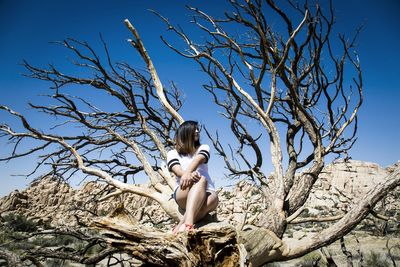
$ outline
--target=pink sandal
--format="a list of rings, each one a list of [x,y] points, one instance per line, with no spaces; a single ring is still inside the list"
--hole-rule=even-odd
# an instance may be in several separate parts
[[[174,226],[172,231],[174,235],[176,235],[181,232],[193,232],[195,230],[193,224],[183,224],[179,225],[176,225]],[[184,230],[180,231],[178,230],[182,229],[182,226],[184,226]]]
[[[195,230],[193,224],[185,224],[185,231],[189,232],[193,232]]]

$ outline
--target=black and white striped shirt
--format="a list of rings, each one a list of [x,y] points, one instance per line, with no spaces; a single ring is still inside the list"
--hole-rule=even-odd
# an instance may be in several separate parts
[[[174,166],[178,164],[182,166],[182,170],[186,170],[195,157],[195,156],[200,155],[204,156],[206,160],[205,163],[199,165],[197,170],[200,174],[206,178],[208,183],[207,190],[211,190],[215,191],[214,183],[211,178],[208,172],[208,163],[210,156],[210,147],[206,144],[201,144],[193,155],[182,155],[177,152],[176,149],[169,151],[167,155],[167,164],[169,171]],[[180,182],[180,177],[177,177],[177,181],[176,185],[179,186]]]

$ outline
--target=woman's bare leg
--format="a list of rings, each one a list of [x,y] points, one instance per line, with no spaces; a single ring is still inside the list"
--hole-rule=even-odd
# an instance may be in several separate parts
[[[206,197],[207,179],[206,181],[205,177],[201,177],[200,180],[191,187],[187,196],[186,208],[184,224],[194,224],[196,218],[204,203],[205,203]]]
[[[203,177],[200,181],[191,187],[185,190],[178,189],[176,195],[176,200],[178,204],[181,208],[186,209],[185,213],[183,217],[180,221],[177,226],[178,231],[184,231],[185,229],[184,224],[192,224],[198,221],[204,217],[208,212],[215,210],[219,202],[217,194],[213,191],[209,192],[206,191],[207,185],[207,180]]]
[[[179,187],[176,192],[176,201],[179,207],[183,209],[185,209],[185,212],[183,216],[178,223],[175,229],[177,229],[178,232],[182,224],[184,224],[186,215],[186,205],[188,195],[190,188],[186,188],[185,190],[181,190]]]
[[[206,199],[206,195],[207,181],[205,177],[201,177],[199,181],[191,186],[190,188],[184,190],[178,189],[176,195],[176,200],[178,204],[181,208],[185,209],[185,213],[183,217],[178,224],[177,228],[176,228],[178,232],[185,231],[186,227],[185,224],[193,224],[195,219],[198,217],[197,215],[201,209]]]
[[[200,220],[206,216],[206,214],[216,209],[218,205],[219,201],[217,194],[213,191],[209,191],[205,193],[207,194],[206,199],[203,205],[197,215],[195,221],[196,222]]]

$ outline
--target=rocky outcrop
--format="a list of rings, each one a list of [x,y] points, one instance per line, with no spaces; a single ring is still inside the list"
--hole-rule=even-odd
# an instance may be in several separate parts
[[[380,167],[378,164],[360,161],[351,160],[347,162],[340,160],[332,163],[324,168],[318,180],[314,185],[309,197],[304,207],[305,207],[302,217],[325,216],[325,217],[343,214],[348,211],[350,207],[365,195],[393,171],[395,165],[384,168]],[[223,218],[234,224],[241,224],[245,221],[246,224],[250,224],[257,219],[257,215],[260,211],[264,210],[267,205],[255,187],[245,183],[240,183],[231,191],[222,190],[219,195],[223,204],[219,206],[218,214],[219,218]],[[400,218],[400,202],[397,200],[400,195],[400,188],[397,188],[375,207],[375,210],[384,215],[389,215],[393,218]]]
[[[352,160],[347,162],[343,161],[337,161],[325,167],[314,186],[311,194],[306,204],[311,213],[316,213],[324,207],[336,208],[343,211],[347,211],[348,208],[361,197],[366,194],[386,177],[394,167],[382,168],[378,164]]]
[[[57,179],[50,177],[45,177],[45,178],[35,181],[25,190],[21,192],[16,190],[4,198],[0,202],[0,210],[3,215],[10,212],[16,212],[24,215],[29,218],[42,223],[51,223],[59,224],[64,222],[65,215],[69,208],[70,201],[77,192],[67,184]]]
[[[46,177],[32,183],[29,188],[20,192],[16,190],[9,195],[0,200],[0,213],[3,215],[9,213],[17,213],[22,214],[31,219],[40,223],[54,225],[75,225],[80,221],[85,222],[93,216],[101,216],[107,214],[121,203],[125,204],[126,208],[132,211],[138,211],[155,206],[147,199],[130,194],[126,194],[110,199],[109,201],[99,202],[99,198],[109,193],[112,189],[101,183],[91,182],[86,183],[83,187],[78,190],[73,189],[70,185],[58,179],[51,177]],[[137,216],[139,220],[141,216],[139,211]]]
[[[99,202],[100,198],[113,192],[113,188],[101,183],[89,182],[77,191],[66,183],[55,178],[46,177],[32,183],[29,188],[20,192],[16,190],[0,200],[0,211],[2,215],[14,212],[22,214],[36,221],[54,225],[76,225],[79,221],[86,222],[94,216],[102,216],[108,214],[122,203],[128,213],[130,213],[133,219],[144,224],[161,227],[169,227],[173,223],[165,214],[159,206],[148,199],[130,194],[124,194]],[[325,211],[342,212],[347,210],[352,203],[365,194],[391,172],[394,167],[382,168],[377,164],[358,161],[337,161],[325,167],[313,189],[306,204],[309,214],[320,214]],[[223,220],[235,225],[250,224],[257,219],[257,215],[264,209],[266,204],[257,188],[245,182],[240,182],[231,190],[224,189],[219,191],[220,203],[217,212],[219,220]],[[399,204],[397,198],[392,198],[391,205],[384,208],[392,210],[392,214],[397,214]]]

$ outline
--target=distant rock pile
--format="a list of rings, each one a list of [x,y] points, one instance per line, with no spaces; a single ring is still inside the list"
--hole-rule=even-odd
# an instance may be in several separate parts
[[[393,166],[386,168],[381,168],[378,164],[352,160],[348,162],[338,161],[333,163],[325,167],[318,180],[315,184],[306,205],[309,209],[311,213],[316,213],[324,207],[337,208],[338,210],[347,211],[351,204],[357,201],[358,199],[366,194],[393,171]]]
[[[110,198],[99,203],[98,198],[112,193],[113,189],[101,183],[89,182],[77,191],[64,182],[51,177],[46,177],[31,184],[29,188],[20,192],[16,190],[9,195],[0,199],[0,214],[15,213],[20,213],[33,220],[44,224],[57,225],[77,225],[80,221],[85,222],[94,217],[106,215],[121,203],[137,222],[156,226],[173,224],[157,204],[148,199],[130,194],[125,194]],[[382,168],[377,164],[358,161],[343,162],[339,161],[325,167],[306,204],[309,214],[320,214],[321,210],[346,211],[351,204],[382,180],[392,171],[394,167]],[[226,221],[234,225],[246,223],[250,223],[255,220],[257,215],[265,206],[263,199],[256,188],[249,184],[243,182],[238,184],[231,190],[219,190],[220,204],[217,211],[218,219]],[[395,216],[399,216],[399,199],[393,199],[391,206],[387,206]]]
[[[54,225],[76,225],[79,221],[86,222],[90,218],[94,216],[101,216],[107,214],[122,202],[130,210],[139,210],[145,207],[149,208],[151,201],[131,194],[126,194],[115,197],[103,202],[99,202],[98,198],[107,194],[113,190],[101,183],[91,182],[86,183],[83,187],[78,190],[73,189],[69,184],[52,177],[46,177],[32,183],[29,188],[20,192],[16,190],[9,195],[0,200],[0,214],[15,213],[19,213],[39,223]]]
[[[29,188],[21,192],[16,190],[9,195],[0,200],[0,210],[2,214],[9,212],[16,212],[24,215],[41,223],[46,223],[51,222],[58,224],[66,223],[63,214],[68,210],[70,202],[76,193],[69,185],[51,177],[47,177],[32,183]]]

